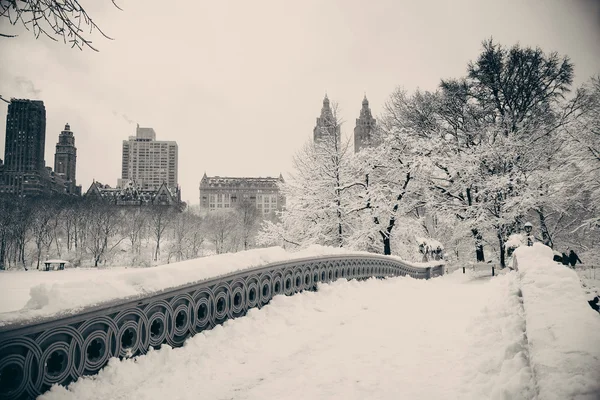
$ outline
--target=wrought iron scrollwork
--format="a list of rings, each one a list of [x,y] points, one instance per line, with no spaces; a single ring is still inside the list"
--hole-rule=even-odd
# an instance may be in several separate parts
[[[242,317],[251,308],[265,306],[276,294],[292,295],[297,292],[316,290],[318,283],[328,283],[340,278],[351,279],[381,278],[406,275],[421,279],[443,275],[443,265],[424,268],[413,267],[394,259],[375,255],[371,256],[330,256],[298,260],[259,267],[176,288],[138,299],[117,301],[64,317],[35,322],[15,324],[0,327],[0,399],[35,398],[56,383],[65,385],[84,375],[96,374],[113,357],[128,357],[145,354],[150,348],[156,348],[165,343],[173,347],[181,346],[187,338],[232,318]]]

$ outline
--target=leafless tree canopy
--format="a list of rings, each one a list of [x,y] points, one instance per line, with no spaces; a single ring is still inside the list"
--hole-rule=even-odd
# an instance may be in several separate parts
[[[91,17],[77,0],[0,0],[0,18],[6,18],[12,25],[23,24],[28,31],[33,31],[35,37],[45,36],[56,42],[61,38],[65,44],[68,43],[82,50],[85,46],[97,52],[98,50],[92,46],[92,42],[88,37],[95,29],[104,37],[112,40],[98,26]],[[10,35],[0,32],[0,37],[15,37]],[[115,0],[111,0],[114,6],[120,9],[115,2]]]

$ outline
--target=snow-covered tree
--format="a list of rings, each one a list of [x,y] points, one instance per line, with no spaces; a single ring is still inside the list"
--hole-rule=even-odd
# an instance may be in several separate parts
[[[563,153],[566,163],[570,167],[572,172],[571,177],[577,179],[567,179],[568,184],[564,188],[565,192],[570,194],[579,193],[585,198],[584,202],[589,205],[590,216],[579,226],[588,226],[597,230],[600,226],[600,75],[591,79],[584,87],[583,102],[585,107],[575,122],[565,129],[565,149]]]
[[[280,189],[286,198],[286,206],[280,216],[281,221],[277,223],[265,222],[259,239],[261,243],[291,244],[301,246],[317,244],[339,247],[345,247],[352,230],[352,211],[349,199],[353,181],[349,166],[352,155],[349,149],[349,142],[341,141],[341,123],[338,119],[335,104],[330,110],[328,101],[324,106],[320,129],[313,141],[309,142],[294,156],[294,171],[286,182],[280,184]]]
[[[352,188],[352,209],[361,213],[352,239],[353,247],[380,252],[387,255],[392,254],[392,236],[401,220],[418,230],[418,222],[405,217],[423,204],[419,174],[424,164],[429,162],[422,150],[419,139],[403,127],[390,122],[385,129],[375,132],[377,145],[365,148],[356,155],[353,164],[355,181],[347,186]]]

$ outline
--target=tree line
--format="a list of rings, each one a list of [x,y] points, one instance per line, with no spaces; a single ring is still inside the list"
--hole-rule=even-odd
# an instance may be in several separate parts
[[[145,266],[180,261],[216,253],[234,252],[256,246],[256,236],[262,216],[257,211],[254,205],[247,201],[241,202],[237,207],[203,214],[197,208],[189,207],[183,211],[167,206],[118,206],[93,199],[61,196],[26,198],[2,194],[0,198],[0,269],[23,269],[38,268],[47,258],[58,258],[67,260],[74,266],[102,266],[106,265]]]
[[[509,236],[520,231],[525,222],[530,221],[536,226],[539,239],[549,246],[575,244],[584,247],[597,243],[600,224],[600,77],[593,77],[579,88],[573,88],[574,67],[569,57],[517,45],[507,48],[490,39],[483,42],[483,48],[477,59],[467,65],[465,76],[441,80],[437,90],[408,92],[399,87],[390,95],[368,147],[355,154],[349,150],[349,143],[340,140],[338,127],[342,126],[336,106],[320,141],[308,143],[295,157],[293,175],[281,188],[287,199],[287,207],[278,223],[267,223],[260,236],[261,243],[286,243],[297,247],[315,243],[413,257],[417,246],[414,236],[426,236],[438,239],[457,252],[461,249],[476,261],[486,261],[486,247],[493,249],[501,266],[506,266],[506,242]]]

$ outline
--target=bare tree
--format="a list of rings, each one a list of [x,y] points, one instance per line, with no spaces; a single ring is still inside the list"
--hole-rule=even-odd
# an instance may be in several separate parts
[[[235,209],[237,213],[239,228],[245,251],[249,248],[251,239],[256,235],[257,227],[258,229],[259,213],[255,204],[248,199],[242,199]]]
[[[88,217],[89,221],[87,247],[94,259],[94,266],[97,267],[102,258],[122,242],[127,236],[115,237],[119,230],[119,221],[117,209],[111,205],[100,203],[88,203]],[[111,240],[114,242],[110,248]]]
[[[70,43],[72,47],[76,47],[82,50],[85,46],[97,52],[98,50],[92,46],[92,41],[87,37],[86,29],[90,35],[95,29],[105,38],[113,40],[102,31],[83,7],[78,0],[0,0],[0,18],[4,17],[13,25],[22,24],[28,31],[32,31],[36,39],[43,35],[57,42],[61,37],[65,44]],[[0,33],[0,37],[10,38],[16,36]],[[114,0],[110,0],[115,7],[121,10]]]
[[[197,216],[188,211],[175,215],[172,223],[173,241],[170,247],[169,256],[169,261],[172,255],[174,256],[176,261],[180,261],[188,258],[189,254],[188,249],[191,245],[191,237],[194,231],[197,226],[196,222]]]
[[[36,247],[36,253],[37,263],[36,268],[39,269],[40,263],[42,256],[42,251],[44,247],[49,248],[48,244],[51,243],[52,227],[52,222],[55,210],[53,206],[52,199],[37,199],[35,208],[33,211],[32,232]]]
[[[4,195],[0,198],[0,270],[6,269],[6,261],[7,251],[10,244],[12,231],[15,215],[15,203],[12,196]]]
[[[150,216],[149,222],[151,231],[156,244],[153,260],[157,262],[160,252],[160,248],[161,240],[163,239],[165,231],[170,224],[172,223],[173,211],[170,207],[164,206],[156,206],[149,210]]]
[[[135,207],[133,208],[122,210],[122,227],[124,235],[126,235],[131,247],[132,265],[134,265],[137,258],[140,254],[141,250],[141,241],[148,223],[148,219],[147,214],[140,207]]]
[[[215,246],[215,250],[218,255],[226,252],[228,242],[231,242],[233,236],[237,225],[234,212],[230,209],[220,209],[218,210],[212,211],[207,215],[206,222],[207,222],[206,226],[209,236],[212,240]]]

